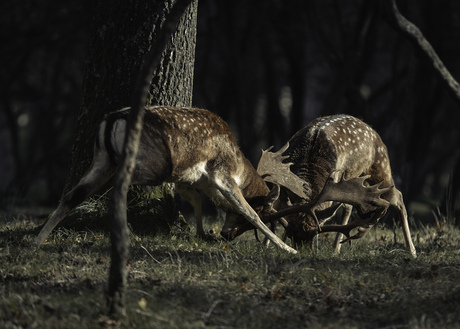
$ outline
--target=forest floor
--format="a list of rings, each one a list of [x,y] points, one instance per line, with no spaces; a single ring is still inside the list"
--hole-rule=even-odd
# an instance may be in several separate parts
[[[105,294],[110,260],[110,244],[108,231],[92,226],[89,220],[85,224],[86,228],[78,229],[62,226],[54,231],[43,246],[37,250],[29,246],[37,232],[38,220],[27,216],[3,215],[0,219],[0,328],[7,328],[460,328],[460,230],[452,223],[438,222],[431,225],[413,225],[412,234],[419,257],[414,260],[404,248],[401,230],[378,226],[362,239],[343,246],[340,256],[332,252],[333,235],[321,235],[313,251],[302,247],[297,255],[290,255],[272,246],[264,248],[249,231],[233,243],[204,241],[195,237],[193,232],[175,227],[169,235],[154,235],[144,232],[132,232],[128,285],[126,293],[127,316],[119,322],[106,316]],[[207,227],[215,226],[218,230],[217,224],[208,222]]]

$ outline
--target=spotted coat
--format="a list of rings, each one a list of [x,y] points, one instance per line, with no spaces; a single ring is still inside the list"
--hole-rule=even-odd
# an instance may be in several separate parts
[[[318,118],[296,133],[289,141],[290,148],[284,153],[289,156],[289,161],[293,163],[291,170],[298,176],[305,180],[307,184],[308,194],[311,199],[315,198],[321,190],[327,179],[333,171],[338,170],[342,172],[345,179],[366,175],[372,175],[368,182],[372,184],[383,181],[382,186],[390,186],[394,184],[391,174],[390,164],[386,147],[377,133],[369,125],[354,117],[347,115],[336,115]]]

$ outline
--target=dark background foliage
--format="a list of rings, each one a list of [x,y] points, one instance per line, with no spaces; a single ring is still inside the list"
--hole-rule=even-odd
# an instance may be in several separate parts
[[[378,131],[389,149],[396,184],[403,191],[406,203],[423,204],[430,210],[446,204],[446,188],[450,180],[454,192],[460,189],[459,147],[460,133],[458,126],[460,109],[432,68],[432,64],[397,31],[388,24],[380,1],[351,0],[345,1],[336,0],[250,1],[243,0],[221,1],[200,0],[199,5],[193,105],[210,109],[223,117],[231,126],[243,151],[253,163],[257,162],[261,149],[273,145],[280,147],[300,128],[318,116],[345,112],[363,119]],[[21,205],[55,205],[60,197],[69,165],[93,13],[93,1],[7,0],[0,4],[0,181],[1,207]],[[398,1],[401,12],[420,28],[455,78],[460,81],[460,4],[457,0],[422,1]]]

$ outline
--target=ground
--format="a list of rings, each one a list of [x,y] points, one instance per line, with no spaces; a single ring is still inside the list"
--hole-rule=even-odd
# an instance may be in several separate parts
[[[110,244],[107,231],[91,224],[91,220],[85,219],[87,225],[79,228],[62,226],[53,232],[44,245],[37,250],[29,246],[36,234],[39,221],[33,217],[9,214],[0,218],[0,328],[362,328],[460,328],[460,230],[452,223],[439,222],[425,225],[413,225],[412,233],[419,256],[414,260],[404,248],[401,230],[378,226],[362,239],[344,246],[340,255],[332,254],[333,235],[322,236],[312,250],[302,247],[297,255],[290,255],[272,246],[265,247],[249,232],[237,239],[234,243],[204,241],[194,237],[194,231],[174,226],[170,234],[164,235],[132,230],[129,268],[129,280],[126,296],[127,317],[117,321],[106,316],[106,303],[104,296],[107,286]],[[208,221],[207,227],[214,226],[218,229],[218,225]]]

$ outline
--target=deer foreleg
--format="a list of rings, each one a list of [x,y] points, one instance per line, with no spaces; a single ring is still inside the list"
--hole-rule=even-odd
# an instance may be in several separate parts
[[[406,246],[410,251],[412,256],[416,259],[416,250],[412,241],[408,222],[408,218],[406,209],[404,204],[403,199],[402,193],[398,190],[394,188],[394,194],[390,200],[390,204],[395,207],[402,226]]]
[[[349,219],[351,215],[353,207],[350,205],[345,204],[343,205],[343,209],[341,225],[345,225],[348,224]],[[334,244],[334,249],[336,253],[340,253],[341,245],[341,241],[343,237],[343,233],[338,232],[335,239]]]
[[[201,238],[205,238],[206,236],[203,226],[202,213],[202,201],[201,197],[197,191],[192,187],[181,184],[176,184],[176,189],[179,194],[187,201],[191,204],[194,209],[194,215],[196,222],[196,235]]]

